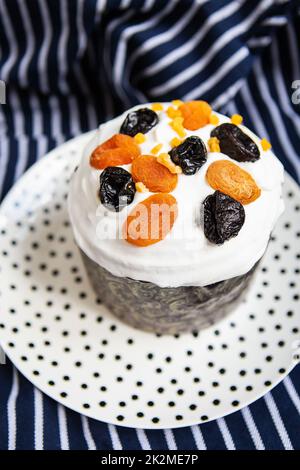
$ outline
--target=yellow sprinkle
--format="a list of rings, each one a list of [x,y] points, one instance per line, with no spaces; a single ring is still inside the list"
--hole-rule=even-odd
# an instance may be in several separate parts
[[[163,146],[163,144],[158,144],[152,148],[151,152],[152,154],[156,154],[160,151]]]
[[[176,137],[174,137],[171,141],[170,143],[171,147],[175,147],[179,146],[182,142],[182,140]]]
[[[261,145],[264,151],[266,151],[270,149],[271,149],[272,146],[270,142],[265,138],[264,137],[261,141]]]
[[[243,117],[242,116],[238,114],[235,114],[231,116],[231,122],[236,125],[240,125],[243,121]]]
[[[177,99],[175,100],[173,100],[172,103],[174,106],[178,107],[182,105],[183,103],[181,100]]]
[[[174,108],[174,107],[171,106],[167,108],[167,114],[169,118],[173,119],[179,117],[181,117],[181,113],[179,109]]]
[[[181,117],[175,117],[169,124],[172,128],[178,135],[178,136],[182,138],[186,136],[186,133],[183,126],[183,118]]]
[[[149,191],[147,187],[142,182],[139,182],[135,183],[136,190],[139,192],[144,193]]]
[[[146,138],[146,136],[145,135],[141,133],[137,133],[134,137],[134,141],[135,139],[136,143],[141,144],[145,142]]]
[[[163,109],[163,105],[160,103],[154,103],[151,105],[151,109],[155,111],[162,111]]]
[[[215,137],[212,137],[208,140],[208,144],[210,152],[220,152],[219,139]]]
[[[157,158],[158,163],[159,163],[166,167],[172,174],[178,174],[182,173],[182,171],[181,167],[178,166],[173,163],[171,159],[169,154],[165,153],[161,153]]]
[[[219,124],[219,119],[217,115],[213,114],[211,114],[210,117],[210,124],[217,125]]]

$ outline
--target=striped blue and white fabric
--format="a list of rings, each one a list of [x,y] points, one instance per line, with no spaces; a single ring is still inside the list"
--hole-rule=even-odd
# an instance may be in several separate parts
[[[242,114],[247,125],[261,135],[271,140],[276,153],[281,157],[287,171],[300,181],[300,106],[295,87],[300,84],[300,5],[297,1],[245,0],[212,1],[192,0],[0,0],[0,79],[6,82],[8,104],[0,106],[0,192],[2,198],[22,173],[49,150],[74,136],[93,128],[130,106],[140,102],[176,99],[205,99],[222,112]],[[0,449],[288,449],[300,449],[300,371],[299,367],[270,393],[252,405],[228,417],[197,426],[175,430],[147,431],[122,428],[88,419],[59,405],[36,389],[9,363],[0,367]]]

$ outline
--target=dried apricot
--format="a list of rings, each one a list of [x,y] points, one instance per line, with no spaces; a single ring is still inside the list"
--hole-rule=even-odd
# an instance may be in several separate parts
[[[176,200],[172,195],[164,193],[159,193],[151,196],[136,205],[127,218],[123,227],[123,237],[127,242],[140,247],[145,247],[156,243],[164,239],[171,230],[177,217],[178,209]]]
[[[157,192],[166,193],[170,192],[174,190],[177,184],[178,179],[177,174],[173,174],[164,166],[160,164],[155,156],[147,155],[141,155],[133,160],[131,173],[133,178],[135,182],[141,182],[152,192]]]
[[[203,101],[192,101],[182,104],[179,109],[184,120],[183,124],[186,129],[194,131],[204,126],[210,122],[211,108],[207,102]]]
[[[206,177],[208,183],[212,188],[221,192],[235,199],[244,205],[248,204],[256,200],[260,196],[261,190],[257,185],[255,181],[250,174],[235,164],[227,160],[219,160],[212,163],[207,170]]]
[[[116,166],[131,163],[134,158],[140,155],[140,150],[138,146],[132,137],[126,135],[120,134],[115,134],[115,135],[103,143],[98,146],[92,153],[90,159],[90,163],[94,168],[99,169],[103,169],[109,166]]]

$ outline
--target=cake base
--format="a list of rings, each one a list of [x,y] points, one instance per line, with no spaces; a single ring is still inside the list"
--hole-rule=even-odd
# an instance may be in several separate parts
[[[237,307],[242,300],[248,289],[251,280],[259,262],[246,274],[203,287],[196,287],[192,286],[171,288],[162,288],[150,282],[136,281],[128,278],[116,277],[90,259],[84,252],[80,250],[90,281],[97,295],[116,317],[136,328],[151,332],[162,334],[176,334],[189,331],[199,331],[216,323]]]

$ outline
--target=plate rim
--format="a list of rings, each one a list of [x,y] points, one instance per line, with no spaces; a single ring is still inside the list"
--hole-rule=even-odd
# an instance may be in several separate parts
[[[0,336],[0,346],[14,367],[36,388],[56,402],[75,412],[92,419],[108,424],[135,429],[157,430],[170,429],[176,429],[205,424],[230,415],[235,413],[252,404],[264,396],[271,391],[289,375],[299,363],[293,363],[292,358],[290,365],[286,369],[285,373],[281,374],[270,386],[265,386],[264,390],[257,393],[254,398],[252,397],[225,413],[224,412],[216,413],[214,417],[210,418],[205,421],[199,421],[199,418],[194,421],[187,420],[183,423],[175,423],[168,427],[163,426],[159,423],[153,425],[149,423],[147,426],[139,425],[132,425],[120,422],[113,419],[109,421],[101,419],[95,416],[87,410],[79,410],[69,404],[64,402],[63,398],[58,397],[48,389],[39,383],[38,379],[23,370],[22,363],[17,361],[15,362],[13,358],[13,353],[2,342]],[[85,139],[88,144],[88,138],[92,136],[98,129],[94,129],[73,138],[54,148],[37,161],[29,168],[21,176],[13,185],[3,199],[0,206],[0,217],[9,201],[18,190],[19,185],[24,184],[24,179],[29,178],[31,173],[37,170],[39,166],[44,164],[44,158],[55,158],[58,150],[63,150],[65,147]],[[285,170],[285,179],[294,187],[296,191],[300,191],[300,187],[295,179]],[[117,323],[120,320],[116,319]]]

